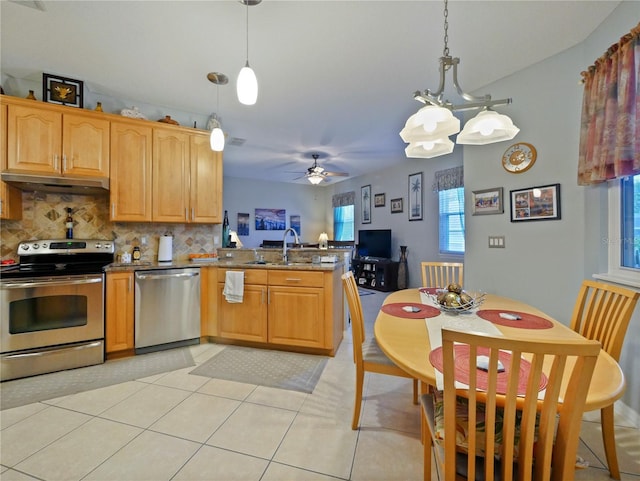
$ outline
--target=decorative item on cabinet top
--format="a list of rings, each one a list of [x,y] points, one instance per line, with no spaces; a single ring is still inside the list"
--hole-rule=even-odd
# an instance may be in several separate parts
[[[142,113],[139,110],[136,106],[132,106],[129,110],[129,108],[122,109],[120,113],[123,116],[131,118],[147,120],[147,117]]]
[[[170,115],[167,115],[163,118],[158,120],[158,122],[165,123],[173,125],[179,125],[179,122],[173,119],[172,119]]]

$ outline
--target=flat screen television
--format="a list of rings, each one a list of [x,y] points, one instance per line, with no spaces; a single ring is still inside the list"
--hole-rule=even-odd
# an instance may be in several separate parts
[[[391,229],[378,229],[376,230],[359,230],[358,235],[358,254],[362,257],[370,257],[380,259],[389,259],[392,257],[391,248],[392,243],[391,238]]]

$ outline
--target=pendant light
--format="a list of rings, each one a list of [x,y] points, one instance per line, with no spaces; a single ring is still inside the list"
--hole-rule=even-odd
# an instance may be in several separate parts
[[[256,103],[258,94],[258,87],[257,78],[253,70],[249,64],[249,6],[253,6],[259,4],[262,0],[238,0],[246,6],[246,64],[240,71],[237,81],[237,94],[239,102],[245,105],[253,105]]]
[[[444,46],[443,55],[440,59],[440,84],[436,93],[429,90],[414,92],[414,98],[427,105],[409,118],[400,134],[401,138],[410,145],[405,150],[407,157],[429,158],[447,154],[453,151],[454,144],[447,137],[459,133],[455,142],[459,144],[483,145],[512,139],[519,131],[509,117],[491,110],[492,106],[511,104],[511,99],[492,100],[489,94],[479,97],[466,93],[458,83],[457,68],[461,59],[450,57],[448,46],[448,0],[444,0]],[[457,92],[466,103],[455,105],[443,98],[445,88],[446,74],[448,70],[453,70],[453,83]],[[452,112],[481,109],[477,116],[467,122],[464,128],[460,133],[460,121]]]
[[[213,151],[221,152],[224,150],[225,140],[224,132],[221,128],[221,124],[217,116],[217,113],[213,113],[208,123],[208,128],[211,129],[210,140],[210,146]],[[219,111],[219,86],[228,84],[228,77],[224,74],[217,72],[210,72],[207,76],[208,80],[216,85],[216,95],[217,99],[216,106],[216,111]]]

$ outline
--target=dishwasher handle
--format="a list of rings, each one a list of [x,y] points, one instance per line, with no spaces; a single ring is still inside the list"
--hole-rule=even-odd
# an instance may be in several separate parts
[[[136,273],[136,279],[147,280],[165,279],[172,278],[188,278],[195,277],[199,276],[199,272],[190,272],[186,273],[178,273],[156,274],[142,274]]]

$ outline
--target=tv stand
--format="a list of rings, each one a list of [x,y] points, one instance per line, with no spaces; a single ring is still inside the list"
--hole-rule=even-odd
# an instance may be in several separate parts
[[[397,282],[399,262],[388,260],[384,260],[369,258],[352,259],[352,267],[357,286],[387,292],[397,290]]]

